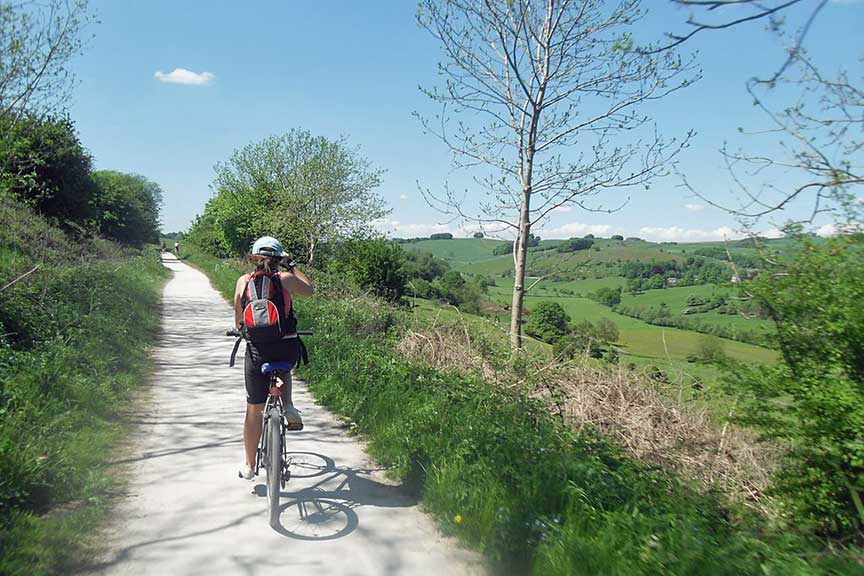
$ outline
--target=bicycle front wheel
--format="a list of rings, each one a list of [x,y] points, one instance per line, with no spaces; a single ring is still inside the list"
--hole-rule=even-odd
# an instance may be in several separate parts
[[[280,510],[280,496],[282,471],[282,452],[283,454],[281,428],[282,424],[279,410],[273,407],[268,415],[267,440],[268,447],[266,456],[267,462],[267,489],[269,505],[270,523],[271,527],[279,526]]]

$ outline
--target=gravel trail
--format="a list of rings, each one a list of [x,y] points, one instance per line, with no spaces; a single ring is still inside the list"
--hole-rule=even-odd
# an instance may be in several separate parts
[[[242,574],[379,575],[435,574],[440,575],[484,574],[479,556],[458,547],[452,539],[441,537],[432,522],[405,491],[385,478],[384,471],[372,464],[358,440],[348,436],[340,421],[316,403],[301,382],[295,382],[295,403],[302,411],[306,429],[288,437],[294,461],[293,476],[282,494],[281,526],[275,530],[268,525],[265,474],[250,482],[237,478],[237,468],[242,459],[242,424],[245,402],[242,368],[242,344],[236,368],[228,369],[228,357],[234,340],[222,335],[232,322],[232,311],[202,273],[169,256],[162,259],[174,276],[165,286],[162,305],[163,331],[154,354],[156,366],[147,401],[134,418],[133,448],[126,457],[114,463],[120,472],[129,475],[128,494],[117,509],[115,520],[105,531],[110,551],[93,570],[99,574],[218,575]]]

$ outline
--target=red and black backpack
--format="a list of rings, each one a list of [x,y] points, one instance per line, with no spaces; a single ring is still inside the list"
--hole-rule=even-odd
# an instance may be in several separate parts
[[[296,332],[296,322],[293,311],[293,305],[289,302],[289,311],[285,314],[285,304],[283,291],[280,279],[277,273],[269,273],[262,271],[255,271],[247,282],[241,298],[241,305],[243,312],[243,320],[247,339],[253,343],[265,343],[274,342],[286,335]]]

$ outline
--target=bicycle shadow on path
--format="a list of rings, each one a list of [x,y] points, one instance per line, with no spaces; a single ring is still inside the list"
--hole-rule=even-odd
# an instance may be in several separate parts
[[[291,479],[279,496],[289,500],[282,504],[279,525],[272,528],[277,532],[289,538],[300,540],[331,540],[348,535],[359,526],[360,520],[355,510],[367,506],[389,508],[415,507],[419,499],[401,485],[393,485],[375,481],[369,476],[383,472],[387,468],[355,468],[337,465],[333,459],[323,454],[314,452],[289,452]],[[253,486],[253,494],[266,499],[267,487],[263,482]],[[311,484],[292,490],[300,481],[313,480]]]

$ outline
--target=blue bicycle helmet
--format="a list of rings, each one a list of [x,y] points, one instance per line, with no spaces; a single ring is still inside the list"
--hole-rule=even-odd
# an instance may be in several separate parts
[[[280,242],[274,238],[267,235],[256,240],[253,245],[251,250],[251,254],[256,255],[260,255],[280,258],[285,256],[283,248]]]

